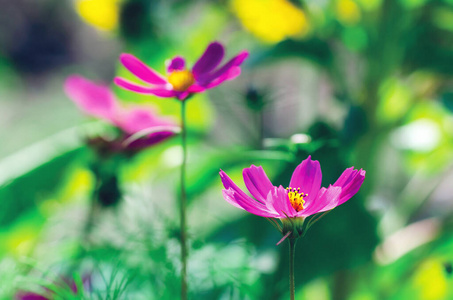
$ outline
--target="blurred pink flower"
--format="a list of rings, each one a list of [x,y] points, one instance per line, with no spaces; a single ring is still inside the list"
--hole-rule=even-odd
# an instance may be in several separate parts
[[[327,188],[321,187],[322,175],[319,162],[311,160],[311,155],[294,170],[288,189],[287,188],[277,187],[272,184],[266,175],[262,167],[252,166],[243,170],[243,176],[246,187],[251,194],[256,200],[253,199],[246,194],[229,178],[225,172],[220,171],[221,180],[224,186],[223,195],[226,201],[235,206],[258,216],[282,219],[289,218],[305,218],[311,215],[330,210],[344,203],[357,193],[363,182],[365,177],[365,170],[356,170],[352,167],[345,170],[335,183]]]
[[[55,298],[52,292],[48,289],[44,287],[44,291],[49,295],[45,296],[34,292],[29,292],[19,291],[15,296],[15,300],[50,300]],[[75,295],[79,292],[78,288],[74,280],[75,279],[69,279],[62,277],[60,282],[55,283],[62,288],[69,288],[71,292]],[[86,275],[82,277],[83,290],[90,291],[92,287],[91,279],[91,275]]]
[[[115,96],[107,85],[97,84],[78,75],[72,75],[66,79],[64,86],[65,91],[69,98],[86,114],[106,121],[122,130],[125,134],[124,140],[126,141],[132,137],[139,136],[131,141],[127,146],[133,148],[143,148],[155,144],[168,138],[174,135],[179,129],[172,120],[163,118],[154,114],[149,108],[143,108],[139,107],[127,108],[121,106]]]
[[[194,65],[191,70],[187,70],[184,58],[177,56],[170,60],[167,65],[167,77],[163,76],[152,69],[131,54],[121,54],[120,59],[121,63],[132,73],[144,82],[148,84],[147,86],[139,85],[120,77],[116,77],[114,81],[117,85],[125,89],[144,94],[151,94],[160,97],[175,97],[181,100],[186,99],[189,95],[202,92],[206,90],[217,86],[226,80],[230,80],[240,75],[241,70],[240,66],[248,56],[248,51],[243,51],[222,66],[218,67],[224,56],[225,50],[222,44],[218,42],[212,42],[207,48],[203,54]]]

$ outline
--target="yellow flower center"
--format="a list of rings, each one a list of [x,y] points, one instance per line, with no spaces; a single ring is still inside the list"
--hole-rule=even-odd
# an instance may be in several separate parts
[[[191,85],[195,83],[195,79],[192,73],[188,70],[182,70],[178,71],[174,71],[168,75],[168,82],[172,85],[174,90],[177,91],[181,92],[187,90]]]
[[[290,202],[294,209],[298,212],[304,209],[303,204],[304,206],[305,201],[303,198],[308,196],[308,194],[300,193],[300,188],[293,188],[289,187],[285,189],[288,191],[288,195]]]

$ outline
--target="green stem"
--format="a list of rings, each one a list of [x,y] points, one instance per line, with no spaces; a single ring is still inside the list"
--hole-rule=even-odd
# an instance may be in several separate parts
[[[185,184],[186,170],[187,157],[186,124],[186,101],[181,101],[181,143],[183,154],[181,168],[181,179],[180,177],[181,185],[180,208],[180,229],[181,251],[182,270],[181,271],[181,300],[187,300],[187,292],[188,288],[187,283],[187,261],[188,251],[187,247],[186,224],[186,204],[187,200]]]
[[[289,282],[290,296],[290,300],[294,300],[295,298],[295,289],[294,270],[294,264],[295,248],[296,242],[297,240],[293,238],[289,238]]]

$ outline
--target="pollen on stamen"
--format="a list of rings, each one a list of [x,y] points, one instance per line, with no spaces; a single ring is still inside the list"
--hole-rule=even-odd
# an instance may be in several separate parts
[[[285,189],[288,191],[288,197],[293,208],[298,212],[304,209],[305,200],[303,198],[309,195],[306,193],[300,193],[300,188],[293,188],[289,187]]]
[[[191,85],[195,83],[195,79],[192,73],[188,70],[177,70],[179,71],[174,71],[168,75],[168,81],[172,86],[175,91],[179,91],[181,92],[187,90]]]

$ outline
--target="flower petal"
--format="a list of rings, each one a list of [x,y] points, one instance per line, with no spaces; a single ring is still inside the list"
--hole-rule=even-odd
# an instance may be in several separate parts
[[[307,216],[333,209],[334,208],[339,205],[339,201],[341,192],[341,187],[329,186],[329,188],[322,188],[320,189],[315,201],[312,201],[307,208],[299,212],[297,216]]]
[[[15,297],[17,297],[14,299],[21,300],[46,300],[50,299],[46,297],[32,292],[18,292]]]
[[[124,53],[120,55],[120,60],[123,65],[132,73],[139,78],[145,82],[156,85],[162,85],[167,83],[167,79],[149,67],[137,58],[130,54]]]
[[[269,217],[275,217],[277,214],[271,211],[262,203],[253,199],[243,192],[229,177],[223,170],[219,171],[220,176],[225,189],[223,194],[226,201],[235,203],[244,209],[251,213],[262,216]]]
[[[175,57],[169,61],[167,62],[169,62],[167,66],[167,72],[170,73],[174,71],[183,70],[185,69],[185,60],[184,58],[180,56],[177,56]]]
[[[218,42],[214,42],[209,44],[202,56],[198,60],[194,65],[192,69],[192,72],[196,78],[200,76],[209,72],[219,65],[219,64],[223,58],[225,51],[223,45]]]
[[[253,165],[249,168],[245,168],[243,171],[243,176],[245,184],[247,188],[252,195],[254,197],[261,202],[265,203],[269,193],[274,187],[268,178],[261,166],[257,167]]]
[[[130,134],[134,134],[142,130],[147,129],[154,127],[161,126],[176,126],[175,122],[174,122],[169,119],[161,118],[156,115],[149,109],[145,109],[136,107],[128,110],[124,109],[115,116],[115,123],[125,132]]]
[[[153,88],[140,85],[134,83],[126,79],[119,77],[115,77],[114,79],[114,83],[123,88],[137,93],[146,94],[151,94],[159,97],[163,97],[167,98],[170,97],[174,97],[176,96],[176,92],[172,90],[169,90],[161,88]]]
[[[129,149],[142,149],[154,145],[167,139],[175,135],[175,131],[168,131],[162,130],[164,131],[160,131],[150,134],[143,138],[137,139],[128,143],[125,147]]]
[[[352,167],[345,170],[338,179],[332,186],[338,186],[342,188],[342,192],[340,196],[339,205],[344,203],[357,193],[361,186],[365,178],[366,173],[363,169],[356,170]]]
[[[279,216],[277,217],[280,218],[294,217],[297,215],[297,211],[293,208],[289,199],[287,191],[281,186],[277,187],[279,188],[275,187],[268,193],[266,201],[266,205],[270,211],[274,210]]]
[[[228,70],[228,71],[224,73],[219,77],[218,77],[206,85],[206,89],[215,87],[219,85],[225,81],[234,79],[235,78],[240,75],[241,71],[240,67],[233,67]]]
[[[205,91],[206,89],[205,87],[195,84],[191,85],[187,90],[187,92],[192,93],[199,93]]]
[[[115,96],[114,95],[107,86],[96,84],[78,75],[72,75],[67,78],[64,84],[64,90],[69,97],[82,111],[89,115],[105,119],[111,121],[117,105]]]
[[[242,64],[244,60],[248,57],[249,53],[247,51],[243,51],[229,61],[224,65],[215,71],[205,75],[199,78],[199,81],[206,84],[219,77],[230,70],[231,68],[236,67]]]
[[[320,165],[318,161],[312,161],[310,156],[296,167],[295,171],[293,172],[289,186],[292,188],[300,188],[303,193],[307,193],[308,197],[305,198],[308,205],[311,201],[315,200],[319,190],[321,186],[322,176]]]
[[[262,207],[256,204],[261,204],[244,194],[237,192],[232,188],[221,190],[225,200],[229,203],[239,208],[241,208],[253,214],[264,217],[276,217],[276,214],[268,211],[266,207]]]
[[[176,92],[176,96],[179,100],[183,100],[187,98],[188,97],[190,93],[187,91],[183,91],[185,92]]]

